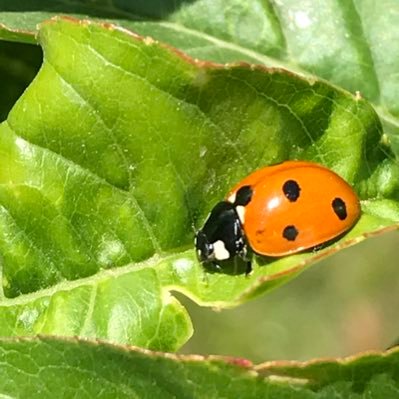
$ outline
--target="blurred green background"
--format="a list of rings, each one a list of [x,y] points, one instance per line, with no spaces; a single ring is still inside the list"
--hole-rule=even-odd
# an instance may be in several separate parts
[[[5,120],[9,111],[15,102],[32,80],[40,67],[42,60],[42,52],[40,46],[28,45],[24,44],[0,41],[0,121]]]
[[[192,317],[195,330],[194,337],[181,349],[182,353],[219,354],[246,357],[255,362],[276,359],[296,359],[301,360],[323,356],[343,356],[370,349],[384,349],[393,344],[399,336],[397,313],[399,306],[399,281],[397,277],[399,233],[395,231],[366,241],[332,256],[306,271],[293,281],[263,297],[235,309],[216,312],[206,308],[201,308],[180,294],[175,294],[188,309]],[[4,121],[10,109],[40,68],[42,55],[40,47],[0,41],[0,118]]]
[[[182,353],[219,354],[245,357],[255,362],[279,359],[304,360],[317,357],[344,356],[371,349],[385,349],[393,344],[399,336],[399,323],[397,311],[399,307],[398,251],[399,247],[399,232],[394,231],[365,241],[355,246],[342,251],[320,262],[304,272],[296,279],[262,297],[234,309],[217,312],[205,308],[201,308],[186,298],[178,295],[191,314],[195,328],[194,336],[182,349]]]

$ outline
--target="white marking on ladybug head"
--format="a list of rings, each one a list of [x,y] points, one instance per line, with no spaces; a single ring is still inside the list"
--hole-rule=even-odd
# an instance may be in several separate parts
[[[236,192],[234,192],[234,193],[230,195],[227,199],[227,201],[233,204],[235,203],[236,197]]]
[[[225,243],[221,240],[219,240],[213,243],[214,252],[214,255],[216,260],[226,260],[230,258],[230,254],[227,250],[225,246]]]
[[[243,206],[236,206],[235,209],[239,218],[240,221],[242,225],[244,224],[245,220],[245,207]]]

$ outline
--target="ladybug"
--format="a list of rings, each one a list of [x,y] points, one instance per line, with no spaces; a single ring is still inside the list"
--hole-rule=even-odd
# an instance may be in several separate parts
[[[212,263],[218,270],[222,270],[221,262],[238,256],[246,262],[248,275],[251,271],[250,253],[271,257],[279,257],[317,247],[341,235],[353,227],[359,218],[361,211],[358,197],[350,185],[334,172],[323,166],[316,163],[303,161],[288,161],[260,169],[251,174],[235,186],[223,201],[217,203],[209,215],[203,227],[196,233],[195,243],[198,259],[203,263]]]

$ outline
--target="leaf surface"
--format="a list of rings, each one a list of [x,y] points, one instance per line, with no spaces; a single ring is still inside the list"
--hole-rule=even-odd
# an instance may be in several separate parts
[[[0,127],[0,248],[3,258],[2,283],[3,293],[1,335],[51,334],[92,336],[164,350],[174,350],[191,335],[191,326],[183,307],[169,295],[171,290],[178,290],[203,305],[225,307],[234,306],[288,281],[311,263],[341,248],[388,229],[396,228],[399,218],[398,198],[399,170],[388,145],[383,139],[379,120],[372,107],[365,101],[320,81],[299,76],[281,69],[239,64],[225,66],[192,60],[175,50],[148,38],[144,39],[112,25],[58,18],[41,25],[38,38],[44,50],[44,62],[40,72]],[[306,253],[280,259],[256,259],[254,273],[249,277],[207,272],[198,264],[192,247],[193,227],[199,228],[213,204],[221,199],[233,184],[255,169],[287,159],[308,159],[327,165],[353,184],[362,201],[363,216],[354,229],[340,241],[320,252]]]
[[[93,341],[67,340],[45,337],[39,338],[13,340],[1,339],[0,344],[0,375],[8,378],[0,378],[0,394],[7,397],[53,398],[70,396],[108,398],[114,397],[123,398],[174,398],[179,397],[202,398],[285,398],[293,397],[302,399],[341,398],[359,399],[367,395],[369,399],[395,397],[398,387],[398,350],[385,353],[374,353],[350,359],[309,363],[253,365],[245,359],[220,357],[180,356],[150,352],[130,347],[120,347]]]
[[[58,1],[21,1],[16,4],[3,1],[0,17],[0,35],[8,40],[33,41],[37,24],[53,15],[64,13],[81,17],[88,15],[94,18],[109,19],[143,35],[147,35],[168,43],[197,58],[221,62],[230,62],[241,60],[269,66],[281,65],[290,70],[314,74],[354,93],[358,91],[373,104],[379,115],[396,153],[399,151],[399,123],[398,118],[399,102],[396,94],[399,82],[397,73],[399,54],[399,32],[396,21],[399,14],[399,4],[394,0],[357,0],[350,2],[328,0],[323,3],[323,7],[313,2],[298,3],[294,0],[265,1],[255,0],[246,1],[204,0],[185,2],[151,0],[144,2],[119,1],[111,7],[101,2],[88,6],[84,1],[69,3]]]

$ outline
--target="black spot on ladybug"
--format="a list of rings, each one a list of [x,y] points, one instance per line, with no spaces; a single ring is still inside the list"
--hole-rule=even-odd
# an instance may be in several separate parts
[[[283,231],[283,237],[289,241],[295,241],[296,238],[298,234],[298,231],[295,226],[291,225],[287,226],[286,226]]]
[[[346,219],[347,218],[347,214],[346,205],[344,201],[341,198],[337,197],[332,202],[332,207],[334,211],[338,218],[342,221]]]
[[[236,193],[236,198],[234,204],[236,206],[246,206],[250,201],[252,197],[253,191],[251,187],[252,186],[247,185],[240,187],[240,188]]]
[[[300,190],[301,190],[298,184],[295,180],[287,180],[282,187],[284,194],[290,202],[294,202],[299,198],[300,194]]]

